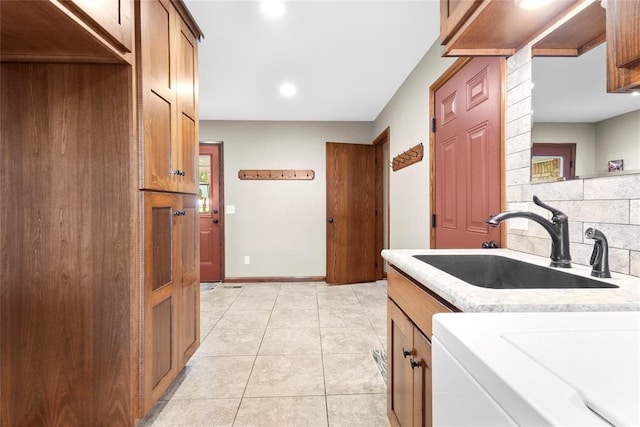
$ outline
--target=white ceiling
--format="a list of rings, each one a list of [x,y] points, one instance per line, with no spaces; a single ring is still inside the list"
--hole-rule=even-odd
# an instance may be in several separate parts
[[[439,29],[439,0],[376,0],[372,1],[354,0],[286,0],[284,15],[275,19],[264,16],[257,1],[184,0],[205,36],[199,46],[200,120],[297,120],[322,121],[373,121],[438,37]],[[278,86],[287,81],[297,85],[297,94],[291,98],[281,97]]]
[[[439,0],[290,0],[284,2],[284,15],[275,19],[262,15],[258,1],[240,0],[184,0],[205,35],[199,46],[200,98],[200,118],[204,120],[297,120],[320,121],[373,121],[439,35]],[[640,108],[640,97],[618,94],[606,94],[605,44],[577,58],[534,58],[533,69],[534,93],[533,98],[534,121],[561,122],[594,122]],[[285,82],[295,83],[298,93],[292,98],[281,97],[278,87]]]

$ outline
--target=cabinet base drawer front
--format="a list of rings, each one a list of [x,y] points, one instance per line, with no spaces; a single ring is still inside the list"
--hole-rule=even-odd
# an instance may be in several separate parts
[[[432,333],[432,318],[434,314],[439,313],[451,312],[454,311],[440,302],[423,290],[416,284],[392,267],[388,270],[388,295],[406,314],[430,340]]]

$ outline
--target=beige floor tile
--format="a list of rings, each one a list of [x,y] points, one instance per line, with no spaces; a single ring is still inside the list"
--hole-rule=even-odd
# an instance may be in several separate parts
[[[273,297],[277,296],[281,285],[273,283],[253,283],[249,284],[242,284],[242,296],[250,296],[257,297],[264,296]]]
[[[245,398],[242,402],[233,427],[327,427],[327,420],[326,405],[324,396],[310,396],[308,397],[285,397],[263,398]]]
[[[323,355],[326,390],[327,395],[346,394],[386,393],[386,388],[383,377],[377,367],[373,358],[370,354],[347,354]]]
[[[318,305],[317,297],[315,294],[311,295],[283,295],[282,292],[278,296],[274,308],[277,309],[317,309]]]
[[[201,310],[200,321],[200,337],[202,342],[213,328],[217,322],[222,316],[225,312],[221,310],[211,311],[205,311]]]
[[[259,355],[321,355],[320,334],[319,328],[267,328],[259,350]]]
[[[280,290],[278,296],[316,296],[316,284],[308,282],[304,282],[300,283],[284,283],[280,286]]]
[[[381,343],[371,327],[367,328],[321,328],[322,350],[322,354],[346,354],[348,353],[365,354],[372,349],[381,347]]]
[[[214,328],[204,341],[203,340],[196,353],[197,356],[253,356],[257,355],[265,329],[222,329]]]
[[[324,395],[324,386],[322,362],[322,357],[318,355],[296,356],[286,355],[282,356],[258,356],[250,376],[245,393],[245,397],[303,396]]]
[[[350,285],[336,285],[330,286],[324,283],[318,284],[316,290],[318,295],[330,295],[355,296],[354,292]]]
[[[226,312],[216,324],[215,328],[220,329],[256,329],[265,328],[269,320],[271,314],[271,310],[264,310],[230,311],[232,310]]]
[[[201,295],[200,303],[201,311],[224,311],[228,309],[238,296],[238,293],[234,293],[228,294],[220,292],[215,290],[205,295]]]
[[[360,327],[370,327],[371,324],[367,315],[359,305],[354,305],[350,306],[345,306],[319,309],[320,326],[323,328]]]
[[[180,400],[162,401],[152,409],[150,413],[139,425],[139,427],[176,427],[180,426],[205,427],[231,427],[232,425],[240,404],[240,399],[199,399],[195,400]]]
[[[229,308],[229,310],[254,310],[258,309],[263,310],[269,310],[273,309],[276,299],[276,295],[253,296],[246,296],[242,295],[237,298]]]
[[[268,328],[316,328],[319,326],[318,313],[318,309],[274,309],[268,323]]]
[[[321,309],[340,306],[347,306],[360,304],[357,298],[353,293],[349,293],[343,294],[322,293],[317,296],[318,303],[318,307]]]
[[[184,370],[179,376],[162,399],[168,400],[179,399],[241,398],[255,359],[253,356],[209,357],[200,357],[194,356],[190,360]]]
[[[361,394],[357,395],[343,395],[327,396],[327,401],[329,424],[330,427],[387,427],[390,425],[386,413],[386,394]]]

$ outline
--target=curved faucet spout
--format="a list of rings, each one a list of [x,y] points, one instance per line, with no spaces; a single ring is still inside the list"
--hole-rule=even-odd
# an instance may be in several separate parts
[[[553,213],[551,221],[535,213],[526,211],[507,211],[489,217],[485,222],[493,227],[497,227],[502,222],[511,218],[525,218],[533,221],[539,224],[547,231],[551,238],[552,244],[550,258],[552,267],[571,268],[571,263],[568,220],[567,215],[558,210],[543,203],[535,196],[533,200],[535,204],[548,210]]]
[[[490,225],[495,227],[505,220],[512,218],[526,218],[536,222],[542,226],[551,235],[557,233],[557,231],[553,223],[540,215],[532,212],[524,211],[506,211],[490,217],[484,222]]]

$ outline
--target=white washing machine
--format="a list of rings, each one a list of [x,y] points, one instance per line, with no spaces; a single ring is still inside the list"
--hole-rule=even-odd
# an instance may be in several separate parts
[[[434,316],[433,331],[433,426],[640,426],[640,312],[600,312],[572,313],[462,313],[440,314]]]

